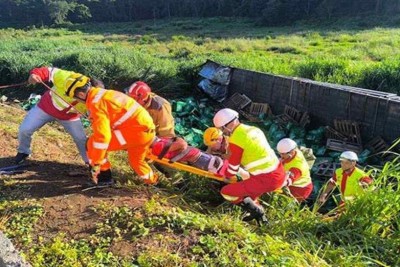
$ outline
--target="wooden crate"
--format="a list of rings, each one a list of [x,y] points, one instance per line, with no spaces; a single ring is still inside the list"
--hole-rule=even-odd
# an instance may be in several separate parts
[[[318,165],[317,164],[317,169],[315,173],[315,175],[326,177],[333,177],[333,175],[336,169],[339,168],[339,164],[334,162],[330,162],[326,163],[322,163]]]
[[[347,137],[333,128],[329,126],[326,126],[325,129],[325,134],[327,139],[335,139],[345,141],[348,139]]]
[[[290,117],[296,122],[298,123],[301,119],[302,115],[300,111],[299,111],[293,107],[286,105],[285,104],[284,113]]]
[[[308,112],[303,112],[303,113],[298,123],[299,126],[305,128],[307,124],[308,125],[310,122],[310,117]]]
[[[360,153],[362,151],[362,147],[360,144],[348,142],[347,141],[332,139],[327,139],[326,148],[335,151],[340,151],[338,152],[348,151],[352,151],[356,153]]]
[[[272,112],[270,107],[269,104],[265,103],[256,103],[252,102],[249,107],[249,112],[251,115],[258,116],[262,114],[266,114],[268,116],[272,115]]]
[[[347,120],[339,120],[335,119],[334,122],[334,126],[336,130],[348,137],[348,141],[359,144],[362,144],[361,135],[360,130],[359,123],[353,121]]]
[[[243,94],[235,93],[228,99],[223,102],[223,104],[226,108],[230,108],[236,110],[241,110],[251,103],[251,101],[247,96]]]
[[[286,126],[286,124],[291,123],[297,124],[297,123],[293,118],[286,114],[281,114],[276,116],[277,121],[281,126]],[[286,127],[282,127],[284,128]]]
[[[378,136],[368,142],[365,146],[365,147],[373,153],[376,153],[386,151],[389,149],[389,145],[384,141],[382,137]]]
[[[267,115],[265,116],[272,116],[272,112],[270,107],[269,104],[265,103],[254,103],[252,102],[248,107],[243,110],[239,111],[240,114],[248,120],[254,122],[261,122],[260,115],[265,114]]]

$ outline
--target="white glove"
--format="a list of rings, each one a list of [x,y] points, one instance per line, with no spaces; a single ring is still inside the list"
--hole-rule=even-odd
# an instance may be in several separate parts
[[[250,178],[250,176],[249,172],[240,167],[239,168],[238,173],[243,180],[246,180]]]

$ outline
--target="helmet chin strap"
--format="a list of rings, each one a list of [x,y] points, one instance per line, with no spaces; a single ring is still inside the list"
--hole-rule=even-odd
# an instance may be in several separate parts
[[[224,133],[224,135],[230,136],[232,134],[233,130],[228,127],[226,125],[221,127]]]
[[[148,108],[149,107],[151,103],[151,99],[149,95],[148,98],[144,101],[142,102],[144,103],[143,107]]]

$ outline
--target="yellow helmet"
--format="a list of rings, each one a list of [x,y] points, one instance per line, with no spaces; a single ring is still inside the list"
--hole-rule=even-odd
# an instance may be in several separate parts
[[[203,139],[204,143],[207,147],[208,146],[215,144],[219,137],[221,137],[223,134],[223,132],[217,128],[215,127],[210,127],[204,132]]]
[[[90,78],[81,74],[77,73],[72,73],[67,79],[65,82],[65,89],[66,95],[70,97],[74,97],[75,91],[77,88],[81,88],[89,84],[90,82]]]

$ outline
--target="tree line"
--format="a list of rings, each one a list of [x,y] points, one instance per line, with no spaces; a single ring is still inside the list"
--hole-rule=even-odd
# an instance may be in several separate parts
[[[254,18],[264,25],[277,25],[288,24],[298,20],[317,19],[329,19],[346,16],[363,15],[393,15],[400,12],[400,0],[145,0],[21,0],[0,0],[0,19],[2,23],[42,24],[46,25],[53,24],[92,22],[124,22],[148,19],[157,19],[179,17],[213,17],[217,16],[228,17],[249,17]]]

